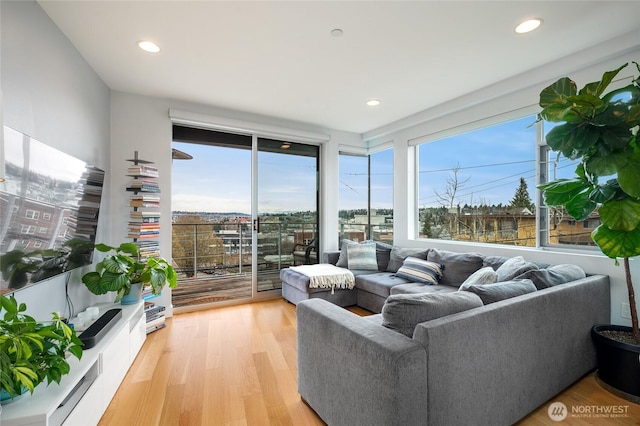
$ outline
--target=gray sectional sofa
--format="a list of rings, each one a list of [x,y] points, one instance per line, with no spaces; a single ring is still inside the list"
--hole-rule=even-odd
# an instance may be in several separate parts
[[[523,261],[475,254],[425,250],[423,260],[444,266],[438,285],[424,285],[398,276],[407,257],[421,256],[416,250],[390,249],[388,263],[378,250],[378,271],[356,272],[356,289],[334,291],[347,304],[357,304],[380,314],[362,318],[328,301],[324,290],[313,289],[297,301],[298,365],[299,394],[328,425],[509,425],[519,420],[596,367],[595,352],[589,335],[593,324],[610,322],[610,294],[608,277],[600,275],[573,277],[577,269],[538,264],[522,269]],[[500,275],[498,283],[477,284],[471,279],[483,275]],[[515,265],[505,283],[504,266],[507,261]],[[328,253],[326,259],[337,263],[339,254]],[[465,290],[458,290],[468,280]]]

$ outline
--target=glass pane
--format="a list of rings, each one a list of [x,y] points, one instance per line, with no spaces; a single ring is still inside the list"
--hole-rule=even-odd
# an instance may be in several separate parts
[[[317,178],[318,162],[318,147],[314,146],[259,138],[258,143],[258,218],[259,222],[257,251],[258,291],[270,290],[282,287],[279,275],[280,269],[296,264],[318,263],[317,247],[318,225],[318,182]]]
[[[339,155],[339,183],[340,187],[339,198],[339,242],[343,239],[348,239],[354,241],[362,241],[368,238],[368,212],[369,200],[368,165],[368,157],[364,156],[357,156],[345,154]]]
[[[549,232],[542,235],[548,235],[547,240],[542,243],[548,245],[595,246],[590,233],[600,224],[600,220],[598,210],[594,211],[586,221],[577,221],[567,214],[564,208],[547,208],[542,211],[547,211],[548,219]],[[575,170],[579,163],[579,160],[571,160],[553,151],[546,147],[548,158],[548,172],[547,174],[549,181],[572,178],[576,177]],[[552,123],[544,122],[543,126],[545,138],[550,130],[561,123]]]
[[[172,168],[172,258],[178,272],[180,281],[178,287],[172,291],[172,302],[176,308],[212,302],[252,297],[251,232],[251,136],[229,135],[221,132],[199,131],[214,139],[210,144],[173,142],[173,149],[193,156],[188,160],[180,160],[175,150]],[[191,140],[199,140],[190,133]]]
[[[419,193],[418,197],[419,237],[463,241],[530,246],[536,246],[536,211],[532,196],[535,192],[535,167],[536,127],[529,125],[535,121],[535,117],[531,116],[427,143],[418,146],[419,168]]]
[[[370,173],[371,209],[370,219],[371,229],[371,239],[384,242],[391,244],[393,243],[393,149],[387,149],[370,155]]]

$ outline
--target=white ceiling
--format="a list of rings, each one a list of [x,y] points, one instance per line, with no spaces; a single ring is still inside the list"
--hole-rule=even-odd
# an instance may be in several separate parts
[[[495,1],[345,2],[313,1],[278,2],[272,1],[44,1],[38,2],[112,90],[187,101],[309,123],[328,128],[363,133],[597,44],[634,31],[640,35],[640,1]],[[538,31],[518,36],[513,30],[518,21],[530,17],[542,17],[545,23]],[[162,51],[154,55],[141,51],[136,44],[141,39],[154,40]],[[375,108],[364,105],[369,98],[379,98],[383,103]],[[344,35],[338,38],[330,35],[333,28],[342,28]]]

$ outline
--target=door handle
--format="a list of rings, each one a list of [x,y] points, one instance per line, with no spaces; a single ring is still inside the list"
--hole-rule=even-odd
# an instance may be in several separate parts
[[[261,232],[259,231],[260,227],[260,223],[259,218],[255,218],[253,221],[253,230],[257,232]]]

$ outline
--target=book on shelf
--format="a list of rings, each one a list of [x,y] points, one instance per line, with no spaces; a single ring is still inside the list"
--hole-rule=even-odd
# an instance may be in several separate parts
[[[152,177],[158,177],[159,175],[157,167],[151,165],[141,164],[129,166],[127,170],[127,174],[131,176]]]
[[[154,319],[156,315],[160,314],[166,310],[165,306],[161,305],[156,305],[151,302],[146,301],[148,302],[144,302],[146,307],[146,303],[152,303],[152,304],[149,308],[145,308],[145,312],[147,320],[148,319]]]
[[[166,323],[162,323],[153,327],[148,327],[146,330],[146,334],[149,334],[153,332],[163,328],[166,327]]]
[[[131,230],[136,231],[134,230],[140,231],[157,230],[161,229],[159,223],[133,223],[129,222],[128,229]]]
[[[159,223],[159,216],[147,216],[145,217],[131,217],[129,223],[143,224],[152,223]]]
[[[152,314],[148,313],[146,315],[146,322],[149,323],[153,321],[155,321],[160,318],[165,319],[165,315],[163,311],[157,311],[159,312],[150,313]]]
[[[148,327],[152,327],[159,324],[164,323],[166,319],[164,313],[160,313],[159,316],[151,320],[147,320],[146,322],[146,326]]]
[[[139,232],[135,232],[137,233],[128,233],[128,238],[133,238],[137,239],[142,238],[142,239],[149,238],[155,238],[159,237],[159,232],[149,233]]]
[[[138,211],[131,211],[130,213],[130,217],[133,218],[147,218],[151,217],[155,218],[159,218],[161,214],[160,212],[156,211],[136,210]]]
[[[130,202],[130,206],[133,207],[155,208],[159,208],[161,206],[160,205],[159,201],[147,201],[131,199]]]

